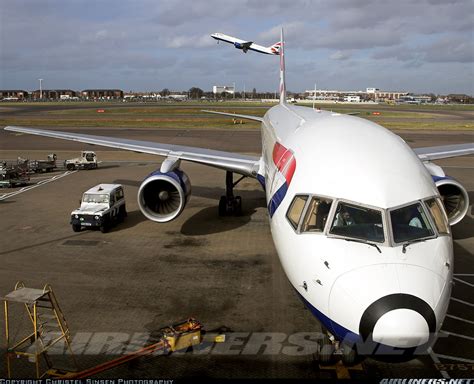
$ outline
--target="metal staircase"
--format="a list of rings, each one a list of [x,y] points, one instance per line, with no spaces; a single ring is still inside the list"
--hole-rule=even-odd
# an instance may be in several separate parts
[[[25,287],[22,282],[18,282],[12,292],[1,298],[4,302],[5,318],[6,351],[7,369],[8,377],[11,378],[13,365],[12,360],[21,357],[25,357],[35,365],[36,378],[62,376],[67,371],[77,371],[78,367],[71,348],[71,338],[68,326],[51,286],[47,284],[42,290]],[[25,333],[23,338],[12,336],[10,330],[11,325],[9,309],[10,303],[23,303],[31,326],[30,331]],[[74,368],[60,369],[52,360],[64,360],[67,355]]]

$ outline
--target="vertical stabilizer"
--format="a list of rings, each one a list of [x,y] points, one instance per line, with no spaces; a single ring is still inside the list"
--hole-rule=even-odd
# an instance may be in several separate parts
[[[281,40],[280,57],[280,104],[286,104],[286,92],[285,73],[285,57],[284,53],[285,49],[285,43],[284,39],[283,28],[281,30],[281,37],[280,42]]]

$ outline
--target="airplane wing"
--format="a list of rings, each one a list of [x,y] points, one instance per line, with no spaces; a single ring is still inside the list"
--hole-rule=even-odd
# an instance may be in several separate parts
[[[461,156],[470,155],[474,154],[474,143],[468,143],[466,144],[448,145],[431,147],[415,148],[413,149],[420,159],[424,161],[434,160],[453,157]]]
[[[233,117],[242,118],[256,121],[263,122],[263,118],[261,117],[250,115],[239,114],[223,112],[214,111],[206,110],[200,110],[203,112],[207,113],[223,115]]]
[[[238,173],[247,176],[255,177],[259,168],[259,158],[255,156],[251,156],[222,151],[213,150],[202,148],[184,146],[126,139],[56,131],[45,130],[14,126],[8,126],[3,129],[10,131],[67,140],[137,152],[151,154],[194,162]]]

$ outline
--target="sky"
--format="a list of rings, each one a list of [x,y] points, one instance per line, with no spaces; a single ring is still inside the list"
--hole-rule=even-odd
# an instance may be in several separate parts
[[[278,57],[250,52],[246,54],[225,43],[218,44],[209,35],[217,31],[267,46],[279,41],[280,27],[284,27],[287,90],[297,92],[316,88],[360,91],[372,86],[382,90],[440,94],[457,93],[474,94],[474,0],[468,0],[231,0],[0,0],[0,89],[39,89],[39,78],[43,78],[43,89],[117,88],[127,91],[187,90],[194,86],[210,91],[213,85],[231,85],[235,82],[237,90],[277,91],[278,87]]]

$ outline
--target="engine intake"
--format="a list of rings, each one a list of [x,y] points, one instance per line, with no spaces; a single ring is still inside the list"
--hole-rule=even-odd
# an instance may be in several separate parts
[[[175,169],[164,174],[158,170],[153,172],[144,180],[139,189],[138,194],[138,202],[141,212],[149,219],[156,222],[167,222],[172,220],[179,216],[186,205],[191,194],[191,186],[189,178],[185,172],[179,169]]]
[[[439,177],[433,176],[436,186],[442,198],[443,202],[448,218],[449,224],[454,225],[461,221],[467,213],[469,206],[469,198],[468,193],[464,187],[456,180],[448,177]]]

